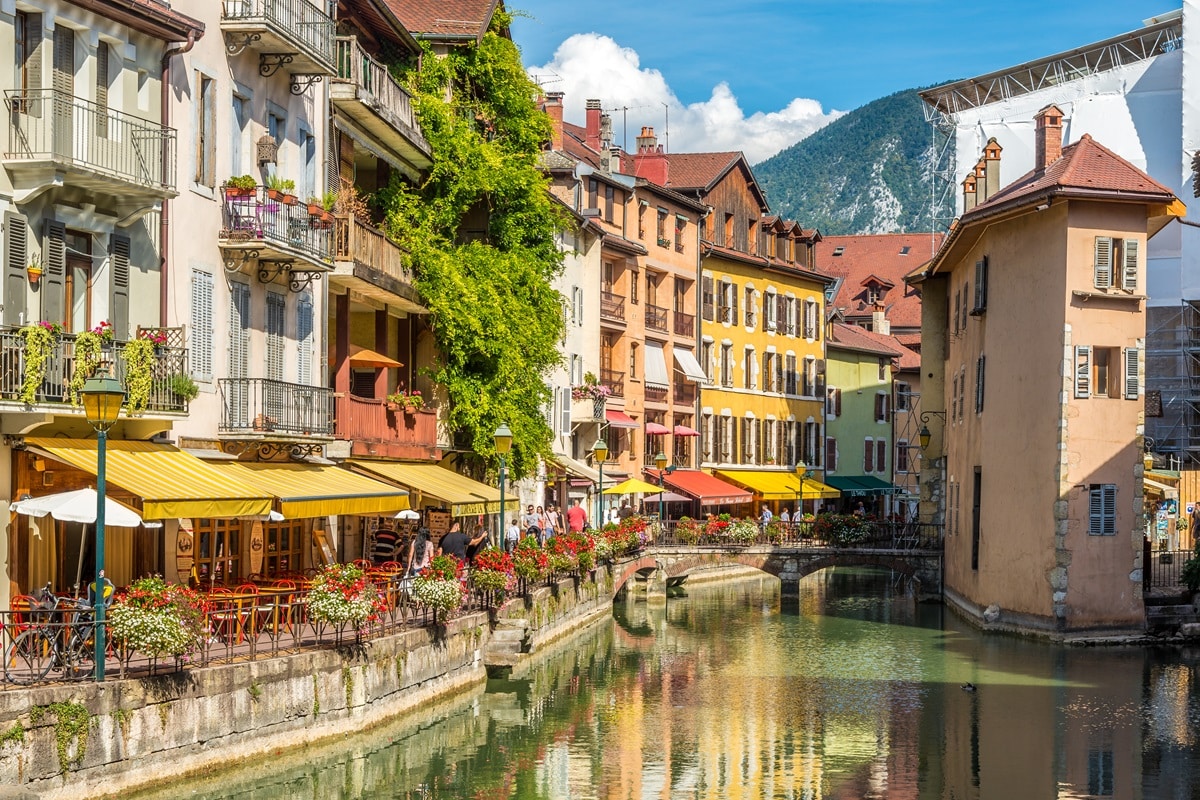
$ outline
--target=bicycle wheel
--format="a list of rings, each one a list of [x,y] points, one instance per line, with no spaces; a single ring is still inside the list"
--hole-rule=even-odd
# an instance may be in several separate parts
[[[82,680],[94,674],[94,640],[73,629],[69,635],[68,640],[60,651],[60,669],[65,680]]]
[[[43,680],[54,664],[56,651],[51,635],[39,628],[32,628],[21,633],[9,645],[5,652],[4,673],[7,681],[19,684],[30,684]]]

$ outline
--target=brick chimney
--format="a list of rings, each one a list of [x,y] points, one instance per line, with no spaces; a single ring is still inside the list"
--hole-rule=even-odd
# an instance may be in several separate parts
[[[1045,169],[1061,157],[1063,136],[1062,126],[1063,112],[1055,105],[1048,105],[1035,115],[1036,126],[1035,139],[1036,146],[1034,168],[1040,171]]]
[[[587,99],[586,104],[585,133],[585,144],[596,151],[600,151],[601,147],[600,141],[601,119],[601,101],[597,99]]]
[[[634,157],[634,174],[660,186],[666,186],[668,179],[668,158],[660,144],[658,146],[653,127],[642,127],[641,135],[637,137],[637,151]]]
[[[550,118],[552,127],[551,149],[558,151],[563,150],[563,92],[550,92],[546,94],[543,108]]]
[[[969,211],[976,206],[976,179],[973,172],[966,177],[962,183],[963,191],[963,213]]]
[[[976,206],[987,201],[986,186],[986,161],[981,157],[975,166],[974,171],[976,194]]]
[[[984,149],[984,157],[986,177],[985,195],[988,199],[998,193],[1001,187],[1000,180],[1000,162],[1002,148],[993,136],[987,142]]]

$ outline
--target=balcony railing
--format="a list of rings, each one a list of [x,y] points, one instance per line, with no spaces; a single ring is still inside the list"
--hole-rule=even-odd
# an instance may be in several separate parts
[[[349,84],[355,86],[354,99],[378,116],[425,156],[429,156],[429,146],[420,129],[413,110],[411,96],[392,76],[386,66],[376,60],[359,45],[357,36],[339,36],[336,41],[336,64],[337,70],[334,84]],[[340,102],[341,93],[335,91],[334,102]]]
[[[679,311],[673,311],[674,327],[674,332],[677,336],[681,336],[694,339],[696,334],[695,329],[695,315]]]
[[[348,395],[335,398],[336,414],[334,428],[336,438],[351,441],[354,454],[396,458],[430,458],[438,447],[437,434],[437,411],[429,408],[409,413],[401,409],[389,408],[387,401]]]
[[[601,368],[599,377],[600,382],[608,388],[611,396],[620,397],[624,397],[624,383],[625,373]]]
[[[299,254],[323,263],[330,261],[332,247],[333,217],[312,216],[305,203],[270,199],[266,187],[261,186],[242,194],[235,194],[238,190],[226,188],[223,206],[223,227],[219,235],[223,245],[257,248],[262,245],[269,245],[280,250],[279,255],[260,252],[259,257],[266,259],[285,260],[288,254]]]
[[[668,328],[668,309],[654,305],[647,304],[645,308],[645,324],[648,329],[661,332],[667,332]]]
[[[673,392],[673,399],[676,404],[693,404],[696,399],[696,384],[689,381],[678,380],[674,383]]]
[[[656,386],[647,384],[644,389],[646,402],[666,403],[669,391],[667,387]]]
[[[157,194],[172,195],[175,190],[174,174],[176,130],[52,89],[33,91],[10,90],[6,92],[6,107],[9,113],[8,138],[4,153],[6,162],[48,162],[95,175],[110,183],[114,181],[148,189]],[[112,187],[113,193],[120,193],[124,187]]]
[[[219,431],[224,434],[237,433],[329,436],[333,434],[332,393],[328,388],[261,378],[224,378],[218,380],[223,405]]]
[[[405,258],[405,251],[389,239],[383,232],[354,216],[339,216],[334,218],[334,261],[353,261],[376,270],[401,283],[411,284],[415,278]]]
[[[624,321],[625,317],[625,297],[608,291],[601,291],[601,317],[611,319]]]
[[[155,347],[155,361],[151,368],[152,384],[147,407],[147,412],[186,412],[188,405],[187,401],[172,390],[170,383],[173,376],[187,374],[187,349],[181,346],[169,346],[174,342],[182,342],[182,329],[162,329],[168,336],[168,346]],[[75,369],[75,335],[67,334],[61,338],[46,360],[44,377],[36,393],[36,404],[70,404],[69,385]],[[20,402],[26,366],[25,345],[18,328],[0,328],[0,402]],[[123,385],[128,386],[128,373],[123,342],[118,341],[104,346],[100,361]],[[172,336],[171,332],[178,332],[179,336]]]
[[[222,28],[226,33],[226,48],[235,53],[248,46],[261,51],[265,59],[259,69],[284,67],[288,72],[333,74],[335,51],[335,23],[323,8],[307,0],[223,0]],[[296,58],[296,49],[301,51],[304,58]],[[293,55],[286,62],[281,55]]]

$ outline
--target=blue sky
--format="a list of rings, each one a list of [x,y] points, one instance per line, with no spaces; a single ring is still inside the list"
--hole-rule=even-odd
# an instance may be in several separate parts
[[[570,89],[603,95],[605,106],[631,117],[625,106],[642,105],[637,123],[665,125],[667,111],[650,109],[665,102],[670,106],[672,134],[687,137],[689,106],[711,130],[734,103],[747,120],[760,120],[743,135],[754,139],[782,126],[793,125],[805,135],[836,115],[898,90],[940,83],[992,71],[1136,29],[1144,19],[1179,7],[1170,0],[991,0],[752,0],[716,3],[709,0],[613,0],[589,5],[563,0],[507,0],[508,9],[531,16],[514,20],[513,35],[531,72],[542,75],[546,90],[568,90],[567,119],[581,115],[582,98],[573,104]],[[632,89],[627,84],[639,82],[637,73],[609,73],[604,81],[594,74],[613,52],[600,44],[620,46],[630,66],[657,88]],[[713,101],[726,112],[705,114]],[[798,98],[806,102],[788,110]]]

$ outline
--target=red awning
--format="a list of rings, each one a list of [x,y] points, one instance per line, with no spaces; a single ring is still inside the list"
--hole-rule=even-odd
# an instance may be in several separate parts
[[[676,425],[674,428],[674,436],[679,437],[697,437],[701,435],[698,430],[682,425]]]
[[[654,422],[647,422],[645,428],[646,435],[667,435],[671,433],[671,430],[662,424]]]
[[[623,412],[615,409],[606,409],[605,413],[607,422],[610,426],[618,428],[636,429],[642,426]]]
[[[702,506],[729,505],[753,502],[753,493],[719,479],[710,474],[696,470],[677,470],[664,475],[664,482],[673,489],[697,499]]]

